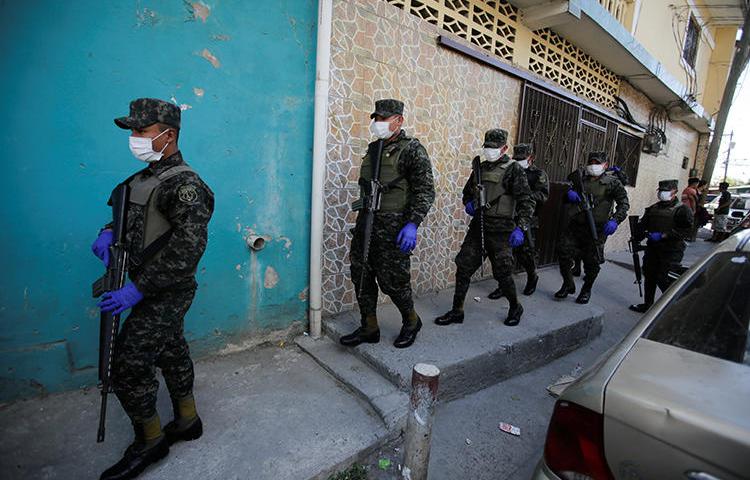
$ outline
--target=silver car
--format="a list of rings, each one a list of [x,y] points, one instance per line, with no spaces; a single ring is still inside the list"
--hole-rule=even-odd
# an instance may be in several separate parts
[[[750,316],[750,229],[732,236],[692,267],[673,284],[626,337],[562,393],[555,406],[548,430],[543,458],[537,468],[533,479],[656,479],[729,480],[750,479],[750,346],[748,339]]]

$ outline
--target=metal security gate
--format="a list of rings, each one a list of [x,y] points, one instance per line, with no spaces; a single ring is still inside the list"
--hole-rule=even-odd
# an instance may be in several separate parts
[[[616,150],[619,131],[618,123],[577,103],[552,94],[528,82],[524,86],[520,110],[520,122],[517,143],[532,143],[536,154],[535,164],[545,170],[550,178],[550,198],[541,213],[537,245],[540,255],[540,265],[553,264],[557,259],[557,242],[566,222],[563,197],[567,189],[567,177],[578,165],[585,165],[589,151],[608,151],[611,165],[620,163],[618,153],[628,152],[626,161],[631,165],[634,151],[636,168],[640,148],[632,149],[632,139],[640,140],[631,134],[627,137],[629,149],[622,146]]]

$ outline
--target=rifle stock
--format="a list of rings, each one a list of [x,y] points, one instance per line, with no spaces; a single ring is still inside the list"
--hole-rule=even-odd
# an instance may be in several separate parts
[[[128,252],[125,243],[125,237],[127,226],[127,209],[129,197],[129,185],[121,184],[115,190],[112,197],[113,219],[113,242],[110,248],[110,260],[104,275],[92,284],[92,294],[94,298],[101,296],[105,292],[116,290],[124,286],[127,275]],[[108,394],[111,390],[112,378],[112,364],[114,356],[115,338],[118,332],[120,320],[120,315],[109,312],[101,312],[100,319],[99,357],[98,373],[101,392],[101,400],[99,424],[97,434],[97,442],[103,442],[105,437],[105,425],[107,401]]]

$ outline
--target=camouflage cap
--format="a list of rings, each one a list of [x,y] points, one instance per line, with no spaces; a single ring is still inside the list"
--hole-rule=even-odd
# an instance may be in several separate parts
[[[588,161],[589,163],[593,161],[595,161],[599,163],[603,163],[608,162],[608,156],[607,152],[601,151],[597,151],[599,152],[589,152],[588,157]]]
[[[489,129],[485,134],[483,148],[501,148],[507,144],[508,131],[501,129]]]
[[[385,117],[389,117],[396,114],[403,115],[404,107],[404,102],[394,99],[382,99],[375,102],[375,110],[370,116],[371,119],[377,116]]]
[[[114,121],[117,126],[123,129],[140,129],[157,123],[161,123],[179,129],[180,127],[181,112],[179,107],[171,103],[162,100],[150,98],[139,98],[130,102],[130,112],[128,116],[116,118]]]
[[[678,180],[674,179],[668,179],[670,180],[665,180],[659,181],[658,185],[658,189],[662,191],[666,191],[675,190],[678,188]]]
[[[533,149],[533,145],[529,144],[521,143],[523,144],[518,144],[514,146],[513,153],[513,159],[523,160],[529,157],[534,154]]]

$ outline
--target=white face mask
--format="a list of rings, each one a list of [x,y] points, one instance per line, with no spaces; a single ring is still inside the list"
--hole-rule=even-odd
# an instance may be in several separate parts
[[[373,121],[370,126],[370,131],[373,136],[379,139],[387,139],[391,137],[393,133],[390,129],[390,122],[386,121]]]
[[[497,148],[483,148],[483,155],[486,160],[492,162],[497,161],[501,156],[501,149]]]
[[[528,159],[524,160],[518,160],[517,162],[522,168],[527,169],[529,165],[529,163]]]
[[[660,201],[664,202],[671,201],[672,199],[672,192],[670,191],[659,191],[658,193],[658,197]]]
[[[603,174],[605,170],[604,166],[600,164],[594,164],[590,165],[586,165],[586,171],[590,176],[597,177]]]
[[[155,162],[161,159],[164,151],[170,142],[169,142],[163,147],[161,151],[157,152],[153,150],[152,141],[158,138],[169,130],[169,128],[155,137],[151,138],[147,137],[143,137],[129,136],[129,147],[132,153],[137,159],[148,163]]]

